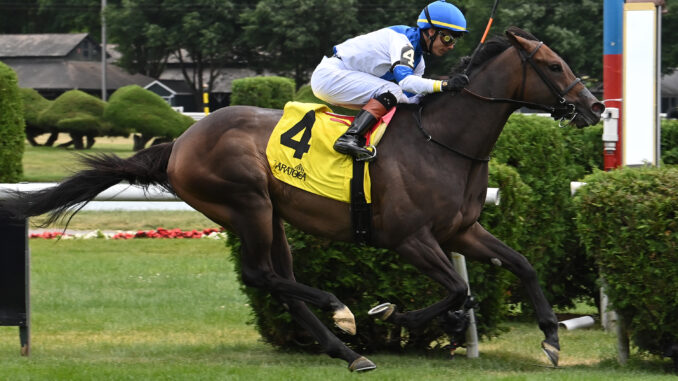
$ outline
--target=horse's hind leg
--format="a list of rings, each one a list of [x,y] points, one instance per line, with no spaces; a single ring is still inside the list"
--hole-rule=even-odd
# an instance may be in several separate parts
[[[451,310],[461,308],[467,296],[468,289],[465,282],[455,270],[451,262],[432,235],[427,229],[422,229],[420,232],[404,240],[395,250],[406,260],[412,264],[423,273],[439,283],[448,291],[448,296],[440,301],[422,309],[402,313],[394,312],[387,317],[387,321],[413,329],[421,327],[437,316],[441,316]]]
[[[558,363],[560,347],[559,345],[557,319],[538,282],[536,271],[523,255],[510,248],[483,228],[480,224],[476,223],[464,233],[456,237],[450,244],[450,249],[461,253],[469,258],[505,267],[519,278],[525,287],[536,311],[539,326],[545,335],[545,339],[542,343],[542,348],[555,367]]]
[[[273,294],[280,300],[287,305],[289,312],[295,321],[314,336],[325,353],[335,358],[341,358],[348,362],[350,371],[366,371],[376,368],[375,364],[366,358],[361,356],[350,349],[340,340],[317,318],[304,302],[299,300],[278,294]],[[292,258],[284,230],[282,222],[279,218],[274,218],[274,226],[272,256],[273,263],[276,273],[288,280],[294,281]]]
[[[243,282],[248,286],[266,289],[272,293],[310,303],[326,311],[332,311],[335,323],[339,328],[352,335],[356,333],[354,314],[333,294],[285,278],[274,272],[271,258],[274,224],[272,208],[268,199],[262,201],[258,203],[252,200],[257,196],[249,194],[250,200],[242,213],[231,213],[231,222],[242,243],[242,256],[241,261]]]

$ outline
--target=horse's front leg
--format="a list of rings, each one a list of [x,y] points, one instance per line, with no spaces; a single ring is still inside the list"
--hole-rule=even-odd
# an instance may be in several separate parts
[[[484,229],[479,223],[475,223],[473,226],[450,241],[445,243],[445,248],[463,254],[468,258],[505,267],[519,278],[526,288],[530,299],[536,311],[539,326],[545,335],[545,339],[542,343],[542,348],[555,367],[558,363],[560,347],[559,345],[557,319],[538,282],[537,274],[533,267],[523,255],[512,249]]]
[[[381,312],[381,318],[410,329],[414,329],[424,326],[434,318],[443,315],[449,311],[461,308],[467,296],[468,289],[465,282],[455,270],[450,260],[433,236],[428,228],[422,228],[421,230],[406,239],[399,245],[395,249],[401,256],[423,273],[439,283],[448,291],[447,297],[440,301],[422,309],[400,313],[394,311],[394,306],[390,305],[388,309]]]

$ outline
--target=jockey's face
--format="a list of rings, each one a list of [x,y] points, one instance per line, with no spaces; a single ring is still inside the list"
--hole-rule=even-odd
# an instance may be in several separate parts
[[[430,40],[435,37],[434,43],[431,49],[430,53],[436,56],[443,56],[454,48],[455,44],[455,40],[449,32],[440,30],[437,30],[433,28],[429,28],[425,35],[427,39],[427,47],[429,43],[430,45]],[[439,34],[436,36],[434,35]]]

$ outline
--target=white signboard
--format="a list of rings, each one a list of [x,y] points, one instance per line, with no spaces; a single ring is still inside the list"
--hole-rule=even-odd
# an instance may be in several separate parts
[[[657,19],[655,3],[626,3],[624,7],[623,50],[623,117],[622,164],[626,166],[649,165],[657,165],[656,139],[657,119]]]

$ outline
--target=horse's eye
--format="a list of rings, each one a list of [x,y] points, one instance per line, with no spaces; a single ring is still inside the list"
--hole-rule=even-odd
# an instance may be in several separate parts
[[[549,67],[550,70],[554,72],[562,72],[563,70],[561,65],[559,64],[550,64]]]

